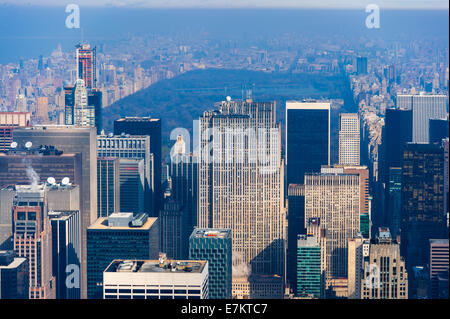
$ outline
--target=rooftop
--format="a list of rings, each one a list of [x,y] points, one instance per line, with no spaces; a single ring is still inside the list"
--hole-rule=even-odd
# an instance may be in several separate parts
[[[104,272],[121,272],[132,273],[130,272],[139,273],[186,273],[201,273],[206,265],[207,261],[177,260],[170,260],[161,259],[157,260],[114,260],[107,268]]]
[[[143,225],[139,227],[121,226],[109,226],[108,219],[108,217],[102,217],[98,219],[97,219],[94,223],[87,228],[90,230],[106,230],[110,229],[119,230],[147,230],[151,228],[153,224],[157,221],[158,217],[148,217],[144,224]]]
[[[231,235],[231,231],[230,229],[212,228],[196,228],[191,235],[191,238],[229,238]]]

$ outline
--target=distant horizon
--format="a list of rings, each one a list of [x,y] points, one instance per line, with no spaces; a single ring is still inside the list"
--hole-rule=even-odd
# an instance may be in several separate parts
[[[182,10],[191,9],[197,10],[204,9],[231,9],[273,10],[282,9],[305,10],[309,9],[328,10],[364,10],[368,4],[375,4],[384,10],[416,10],[449,11],[449,5],[448,1],[438,0],[431,1],[427,0],[381,0],[376,1],[372,0],[344,0],[340,1],[330,0],[318,0],[314,1],[302,0],[236,0],[235,2],[224,0],[115,0],[78,0],[74,1],[46,0],[0,0],[0,6],[51,7],[65,7],[69,4],[74,3],[81,7],[98,8],[142,9],[162,9],[171,10],[184,9]]]

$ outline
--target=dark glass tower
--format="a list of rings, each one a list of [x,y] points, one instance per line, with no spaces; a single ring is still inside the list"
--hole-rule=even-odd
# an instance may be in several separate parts
[[[114,134],[119,135],[123,133],[133,135],[145,135],[150,136],[150,151],[154,156],[154,187],[155,211],[152,215],[157,216],[162,204],[161,177],[161,159],[162,155],[161,144],[161,120],[148,117],[126,117],[114,121]]]
[[[429,239],[448,238],[448,231],[446,231],[446,217],[443,211],[444,199],[444,155],[443,150],[440,146],[431,144],[416,144],[410,143],[405,147],[402,174],[402,209],[401,232],[401,252],[406,260],[406,265],[409,273],[412,273],[412,267],[419,266],[423,266],[428,263],[429,251]],[[414,291],[414,282],[409,285],[410,291]]]
[[[320,172],[321,165],[329,165],[330,157],[330,103],[322,103],[314,102],[286,102],[286,154],[287,174],[286,179],[287,185],[292,184],[304,184],[304,177],[305,173]]]

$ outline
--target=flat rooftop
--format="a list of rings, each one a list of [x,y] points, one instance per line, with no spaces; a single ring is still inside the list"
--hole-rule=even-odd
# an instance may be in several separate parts
[[[106,268],[105,272],[139,273],[202,273],[207,261],[177,260],[168,260],[115,260]]]
[[[227,238],[231,236],[231,230],[229,229],[209,228],[196,228],[191,235],[192,238]]]
[[[110,229],[119,230],[147,230],[151,228],[153,224],[157,221],[158,217],[148,217],[146,222],[140,227],[127,227],[109,226],[107,217],[101,217],[91,225],[87,228],[90,230],[106,230]]]

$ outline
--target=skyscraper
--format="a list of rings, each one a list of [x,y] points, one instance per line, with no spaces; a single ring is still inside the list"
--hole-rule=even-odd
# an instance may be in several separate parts
[[[0,299],[29,299],[29,266],[28,259],[23,257],[17,257],[13,251],[8,251],[0,250]]]
[[[439,275],[447,275],[447,281],[448,281],[449,265],[449,238],[445,239],[430,239],[429,243],[430,245],[429,268],[430,266],[430,293],[429,297],[433,299],[441,299],[443,296],[448,295],[448,282],[446,287],[447,291],[443,293],[439,291]]]
[[[304,184],[304,177],[305,173],[320,172],[321,165],[330,165],[330,103],[323,103],[314,101],[308,102],[288,102],[286,104],[286,158],[287,172],[286,181],[287,185],[292,184]]]
[[[87,233],[87,295],[89,299],[102,299],[102,294],[103,272],[114,259],[157,259],[159,250],[159,220],[156,218],[147,218],[147,215],[140,215],[133,219],[132,213],[115,213],[107,217],[100,218],[88,228]]]
[[[443,139],[448,138],[449,136],[449,120],[447,119],[430,119],[429,122],[429,143],[436,143],[441,144]]]
[[[410,274],[413,266],[423,266],[428,263],[429,249],[429,240],[435,238],[448,238],[448,234],[446,226],[446,217],[443,211],[444,199],[444,183],[443,179],[444,171],[444,161],[443,150],[439,145],[429,144],[415,144],[411,143],[406,146],[404,153],[404,158],[402,172],[402,199],[401,244],[402,255],[405,257],[407,268]],[[414,290],[414,281],[410,287]]]
[[[67,153],[81,153],[81,182],[76,184],[80,186],[81,208],[80,206],[81,220],[81,241],[82,245],[81,256],[81,294],[82,298],[86,298],[86,258],[86,228],[97,219],[97,193],[96,189],[97,181],[97,165],[96,142],[96,132],[94,128],[66,126],[60,125],[50,125],[48,126],[34,126],[31,128],[22,128],[14,130],[13,135],[13,139],[20,145],[25,145],[26,142],[30,141],[35,145],[52,145],[57,149]]]
[[[133,135],[145,135],[150,137],[150,151],[153,155],[153,180],[151,186],[151,190],[154,195],[154,211],[152,212],[153,216],[158,216],[158,212],[162,205],[161,173],[162,158],[161,139],[161,120],[159,119],[148,117],[126,117],[114,121],[114,134],[119,135],[123,133]]]
[[[76,52],[77,74],[77,79],[81,79],[84,81],[86,88],[90,89],[96,87],[96,48],[91,48],[90,44],[80,44],[76,46]]]
[[[197,224],[198,204],[198,156],[191,154],[178,154],[170,160],[169,173],[171,180],[171,198],[181,203],[186,211],[188,220],[187,225],[190,234]]]
[[[189,260],[204,260],[208,261],[209,283],[209,299],[232,299],[232,241],[231,230],[227,229],[205,228],[196,228],[192,233],[189,239]]]
[[[402,189],[402,168],[390,167],[389,170],[389,182],[388,187],[389,201],[387,207],[387,224],[391,232],[392,237],[396,238],[400,231],[402,203],[401,197]]]
[[[287,280],[290,284],[290,288],[296,291],[297,279],[297,265],[298,243],[298,234],[306,234],[305,221],[305,205],[304,207],[305,200],[304,185],[298,184],[290,184],[288,187],[288,222],[287,233],[287,265],[286,269],[287,273]]]
[[[120,173],[119,182],[120,180],[120,212],[132,212],[135,216],[145,211],[145,170],[144,166],[145,164],[143,159],[128,159],[123,158],[119,159]]]
[[[29,127],[31,124],[31,112],[0,112],[0,151],[5,151],[9,149],[13,141],[12,138],[12,132],[15,128],[22,127]]]
[[[388,228],[380,228],[377,238],[369,247],[369,256],[364,258],[363,273],[361,283],[361,299],[408,299],[408,272],[406,271],[405,262],[400,253],[400,249],[399,244],[392,239]]]
[[[285,215],[283,187],[283,163],[281,159],[280,128],[276,123],[274,102],[256,102],[248,101],[223,101],[218,110],[205,112],[199,122],[200,149],[199,154],[199,208],[197,225],[202,228],[227,228],[232,230],[233,252],[233,265],[239,269],[249,266],[253,274],[278,274],[284,277]]]
[[[165,253],[169,259],[186,259],[188,255],[190,229],[187,224],[188,222],[188,216],[180,202],[170,199],[166,199],[164,205],[164,209],[160,211],[159,215],[160,225],[160,233],[161,237],[160,241],[161,245],[161,251]]]
[[[339,164],[346,165],[360,165],[360,130],[359,115],[356,113],[340,113],[339,138]]]
[[[15,253],[20,257],[26,257],[29,261],[29,299],[55,299],[55,279],[52,275],[52,239],[51,228],[47,213],[46,193],[44,185],[32,185],[30,186],[16,186],[16,193],[13,206],[13,240]]]
[[[156,217],[153,207],[154,197],[153,193],[155,176],[154,173],[154,154],[151,153],[150,138],[149,136],[141,135],[131,135],[127,134],[113,135],[112,133],[107,135],[102,134],[97,136],[97,151],[98,157],[115,157],[124,160],[143,160],[144,178],[144,210],[149,214]],[[125,169],[121,172],[126,174],[126,165],[122,164],[120,165]],[[136,174],[139,171],[135,171]]]
[[[331,172],[328,169],[328,173],[305,174],[305,224],[307,229],[307,233],[315,236],[318,242],[320,242],[320,237],[324,234],[326,247],[321,248],[324,254],[324,263],[322,267],[326,272],[326,280],[341,278],[347,278],[347,256],[348,239],[356,237],[360,230],[360,177],[356,174],[346,174],[341,171]],[[313,219],[318,220],[318,227],[311,227],[310,222]]]
[[[97,188],[98,206],[97,212],[99,217],[106,217],[115,212],[120,211],[120,159],[113,157],[102,157],[97,159],[97,180],[98,184]]]
[[[307,297],[320,298],[323,293],[323,279],[321,267],[321,248],[320,244],[314,236],[303,235],[299,235],[297,242],[297,289],[295,295],[298,297]]]
[[[445,95],[423,94],[416,95],[397,95],[397,107],[399,108],[412,110],[412,143],[429,143],[429,119],[439,119],[446,118],[446,110],[448,97]]]
[[[0,153],[0,165],[3,169],[0,172],[0,187],[5,187],[9,185],[27,185],[33,182],[33,178],[36,179],[36,183],[45,183],[49,177],[53,177],[59,184],[65,176],[72,182],[76,184],[81,184],[81,167],[82,163],[81,158],[81,154],[77,153],[65,153],[51,146],[46,146],[25,148],[23,144],[4,153]]]
[[[56,299],[80,299],[80,256],[81,244],[80,239],[81,235],[79,210],[73,211],[49,211],[48,215],[51,224],[52,240],[52,259],[53,269],[52,273],[55,278],[56,286]]]
[[[349,239],[348,244],[348,275],[347,294],[349,299],[361,299],[361,282],[363,274],[362,273],[364,264],[364,258],[369,256],[369,249],[370,241],[366,239],[361,236],[357,236],[357,237]]]

